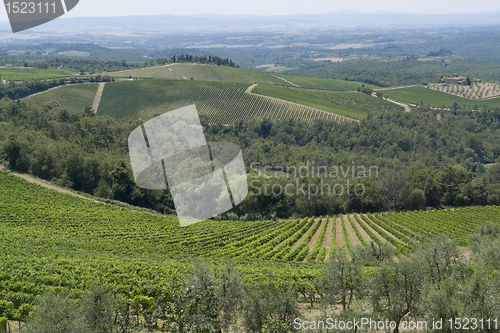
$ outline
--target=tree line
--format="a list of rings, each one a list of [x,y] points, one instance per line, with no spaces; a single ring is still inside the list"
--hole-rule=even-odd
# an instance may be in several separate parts
[[[213,64],[219,66],[226,66],[239,68],[231,59],[227,58],[222,58],[218,56],[207,55],[201,56],[187,54],[182,54],[178,56],[174,55],[170,58],[158,58],[156,62],[159,65],[164,65],[170,63],[194,63],[209,64]]]
[[[422,108],[418,113],[397,112],[389,114],[371,115],[359,123],[316,122],[312,125],[294,120],[272,122],[268,120],[239,122],[230,125],[210,124],[205,117],[201,117],[207,140],[233,142],[241,146],[248,173],[249,197],[231,211],[231,219],[257,219],[269,217],[314,216],[353,212],[372,212],[392,210],[411,210],[435,207],[500,204],[500,113],[497,109],[481,112],[452,111],[441,114],[441,121],[436,120],[436,110]],[[174,205],[169,191],[144,190],[136,186],[131,170],[127,149],[127,139],[130,132],[140,124],[137,119],[124,120],[92,115],[89,105],[79,113],[71,113],[57,105],[29,104],[4,98],[0,103],[0,159],[12,169],[52,181],[60,185],[107,199],[120,201],[165,213],[173,213]],[[327,169],[328,173],[305,177],[284,174],[288,168],[298,169],[306,166]],[[371,175],[352,175],[351,170],[373,167],[378,171]],[[326,192],[308,195],[307,189],[315,190],[323,187]],[[277,190],[291,184],[288,189],[294,196]],[[358,193],[362,191],[362,195],[354,195],[355,184]]]

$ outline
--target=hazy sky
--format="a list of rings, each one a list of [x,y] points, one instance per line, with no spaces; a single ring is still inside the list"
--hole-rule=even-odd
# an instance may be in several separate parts
[[[342,10],[354,10],[366,12],[381,11],[411,12],[418,13],[456,13],[500,10],[500,1],[496,0],[350,0],[251,0],[191,0],[183,1],[175,0],[171,1],[159,0],[80,0],[79,4],[73,11],[75,16],[109,16],[167,14],[185,15],[194,14],[206,14],[273,15],[307,13],[324,13]]]
[[[185,1],[173,0],[169,1],[161,0],[80,0],[79,4],[66,16],[117,16],[140,15],[170,14],[179,15],[206,14],[251,15],[278,15],[308,13],[324,13],[342,10],[353,10],[365,12],[375,12],[379,11],[388,12],[433,13],[439,14],[444,13],[456,13],[490,11],[500,10],[500,1],[496,0],[350,0],[246,0],[189,0]],[[0,10],[0,20],[7,20],[5,11]]]

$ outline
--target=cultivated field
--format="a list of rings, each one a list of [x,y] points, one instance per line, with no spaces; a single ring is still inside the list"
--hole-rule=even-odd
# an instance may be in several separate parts
[[[474,83],[469,86],[453,85],[447,85],[431,83],[427,86],[431,89],[470,99],[477,100],[489,98],[496,97],[500,96],[500,84],[494,83]]]
[[[269,96],[297,103],[340,114],[349,117],[357,119],[364,119],[370,113],[380,113],[402,111],[403,107],[394,104],[385,100],[373,97],[366,94],[354,92],[339,92],[317,91],[306,90],[298,88],[288,88],[263,85],[258,85],[253,89],[253,93]]]
[[[35,80],[42,79],[46,79],[57,78],[76,75],[70,71],[55,69],[48,69],[30,68],[20,67],[22,68],[8,67],[0,68],[0,75],[3,80],[12,81]]]
[[[193,64],[171,64],[171,65],[114,72],[110,74],[115,77],[149,78],[181,80],[198,80],[215,81],[238,82],[265,84],[272,84],[286,86],[291,85],[282,80],[270,74],[251,70],[224,66]]]
[[[363,83],[359,82],[341,80],[321,78],[290,75],[278,74],[277,76],[281,77],[289,81],[294,83],[302,88],[315,89],[325,90],[340,91],[356,91],[358,87],[363,86]]]
[[[281,221],[207,221],[180,228],[177,218],[120,208],[79,198],[44,188],[0,171],[0,216],[1,242],[3,246],[29,246],[35,248],[47,246],[52,247],[114,253],[145,253],[170,257],[183,256],[272,260],[280,260],[300,262],[323,262],[335,248],[365,245],[371,242],[392,244],[398,253],[403,253],[411,249],[412,243],[425,235],[431,238],[443,233],[455,237],[460,245],[465,246],[469,243],[468,235],[473,234],[478,226],[491,222],[499,223],[500,207],[490,206],[426,212],[355,214],[320,217],[312,217]]]
[[[86,107],[92,107],[95,95],[98,87],[98,83],[91,83],[89,84],[81,84],[61,86],[46,92],[40,93],[28,98],[27,101],[39,102],[48,105],[54,104],[66,108],[68,111],[73,112],[84,111]]]
[[[425,105],[441,108],[441,107],[452,108],[455,101],[461,109],[466,109],[481,110],[490,107],[500,107],[500,98],[496,98],[487,100],[477,101],[465,98],[429,88],[416,86],[412,87],[397,89],[391,89],[383,90],[382,92],[385,96],[397,101],[419,105],[423,103]]]
[[[317,119],[341,121],[347,121],[352,119],[344,117],[338,114],[346,114],[349,110],[337,108],[326,111],[317,110],[310,107],[254,95],[245,92],[250,86],[244,83],[236,83],[201,81],[164,80],[140,80],[110,83],[106,84],[97,114],[119,117],[126,117],[147,119],[184,106],[195,104],[199,113],[208,117],[209,121],[228,124],[238,120],[247,120],[252,119],[261,120],[265,118],[272,120],[287,119],[287,118],[298,119],[311,123]]]

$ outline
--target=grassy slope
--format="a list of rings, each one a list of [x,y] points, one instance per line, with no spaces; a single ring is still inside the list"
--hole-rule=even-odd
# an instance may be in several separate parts
[[[17,81],[28,80],[45,79],[56,78],[70,76],[74,75],[74,73],[65,70],[51,69],[27,68],[0,68],[0,74],[2,79],[9,81]]]
[[[195,104],[200,114],[207,115],[211,122],[231,123],[236,120],[255,119],[260,120],[266,118],[273,120],[288,118],[300,119],[308,121],[315,119],[334,119],[339,116],[332,113],[318,111],[288,103],[264,98],[244,93],[249,85],[244,83],[236,83],[205,81],[167,80],[139,80],[110,83],[106,84],[98,111],[99,114],[121,117],[130,117],[147,119],[166,112],[189,105]]]
[[[478,109],[484,108],[484,105],[491,107],[500,107],[500,98],[482,101],[475,101],[461,97],[431,89],[422,87],[410,87],[406,88],[389,90],[383,90],[382,93],[392,99],[406,103],[419,104],[423,102],[424,105],[429,105],[435,107],[442,107],[444,104],[446,108],[451,108],[456,101],[460,107],[465,108],[465,106],[469,105],[473,108]]]
[[[283,88],[263,85],[259,85],[253,89],[254,93],[270,96],[294,102],[329,111],[353,118],[358,119],[363,119],[371,112],[391,112],[399,110],[403,110],[403,108],[387,101],[364,94],[352,92],[330,92],[303,90],[299,88]]]
[[[99,84],[95,83],[89,84],[69,85],[57,88],[34,96],[27,99],[30,101],[39,102],[45,104],[56,102],[61,106],[71,111],[83,111],[87,107],[92,107],[93,101]]]
[[[356,91],[358,87],[362,87],[363,83],[350,81],[331,79],[311,77],[307,77],[291,75],[287,75],[279,74],[278,76],[282,77],[298,85],[303,88],[318,89],[322,90],[343,91]]]
[[[266,73],[245,69],[219,66],[192,64],[173,64],[173,65],[115,72],[111,73],[112,76],[119,77],[149,78],[166,79],[175,79],[179,80],[192,78],[197,80],[236,82],[254,83],[267,84],[273,84],[285,86],[290,86],[287,82]]]

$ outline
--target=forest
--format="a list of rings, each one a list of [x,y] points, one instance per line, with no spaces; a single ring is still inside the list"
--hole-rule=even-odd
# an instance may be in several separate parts
[[[258,211],[261,217],[275,216],[279,218],[355,212],[422,209],[428,207],[500,204],[500,165],[499,110],[493,109],[479,113],[459,110],[444,112],[421,107],[416,113],[397,112],[369,116],[360,122],[342,123],[319,121],[311,125],[295,120],[271,121],[240,121],[230,125],[211,124],[202,116],[202,121],[208,141],[224,141],[237,143],[242,149],[247,168],[251,199],[245,201],[231,212],[239,216]],[[5,98],[0,101],[0,155],[4,163],[13,170],[27,172],[65,187],[107,199],[116,200],[170,214],[174,208],[169,192],[144,190],[136,187],[131,171],[127,151],[127,135],[140,124],[138,120],[123,120],[93,115],[88,107],[87,112],[73,113],[55,105],[30,104]],[[266,195],[263,186],[284,185],[291,180],[286,177],[263,177],[258,168],[249,168],[253,162],[271,172],[278,171],[287,166],[301,167],[305,165],[330,166],[377,166],[377,177],[354,177],[365,189],[362,196],[350,195],[346,192],[338,196],[306,196]],[[315,177],[292,179],[299,186],[327,182],[332,188],[337,184],[345,185],[350,177]]]

